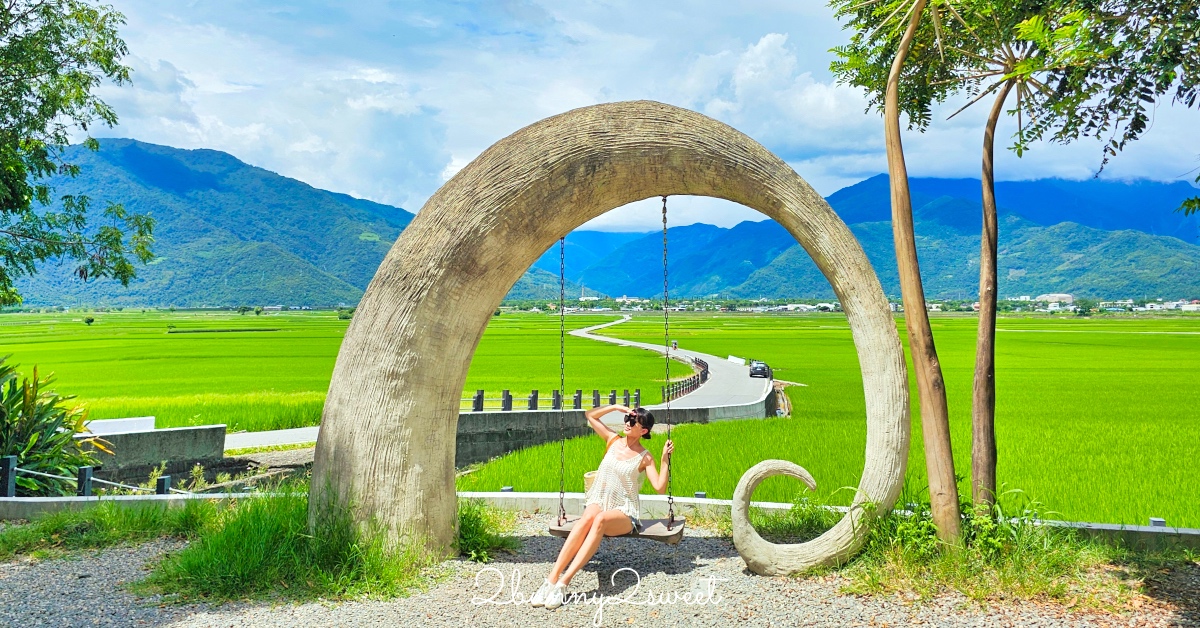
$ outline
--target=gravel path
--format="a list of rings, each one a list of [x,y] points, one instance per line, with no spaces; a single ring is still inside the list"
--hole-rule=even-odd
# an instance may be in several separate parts
[[[125,626],[153,626],[164,625],[192,614],[197,610],[178,607],[157,607],[155,598],[138,598],[119,589],[123,585],[144,577],[147,561],[183,547],[182,542],[162,540],[135,546],[114,548],[97,552],[86,552],[60,559],[33,561],[26,559],[0,564],[0,626],[10,627]]]
[[[120,589],[118,584],[138,579],[154,558],[180,547],[179,543],[161,542],[91,553],[72,559],[0,564],[0,626],[276,626],[292,628],[303,626],[587,626],[592,625],[725,626],[731,623],[759,626],[892,626],[915,625],[958,626],[1200,626],[1200,608],[1186,603],[1181,612],[1152,599],[1126,615],[1070,611],[1060,606],[1017,603],[982,608],[957,595],[946,595],[922,604],[895,598],[863,598],[839,594],[839,577],[796,579],[759,577],[748,573],[729,539],[711,537],[703,530],[692,531],[678,547],[625,539],[607,539],[595,559],[576,578],[569,589],[589,599],[551,611],[512,601],[528,598],[541,582],[562,542],[545,534],[544,517],[521,516],[517,533],[525,544],[516,556],[502,555],[488,566],[454,559],[441,565],[447,575],[431,588],[399,600],[300,604],[239,603],[220,606],[158,606],[155,598],[138,598]],[[1200,582],[1195,571],[1182,575],[1181,585]],[[699,603],[688,604],[682,597],[691,591]],[[622,568],[632,568],[642,575],[639,586],[633,574]],[[674,598],[676,603],[648,604]],[[513,576],[521,578],[513,593]],[[640,604],[617,603],[624,598]]]

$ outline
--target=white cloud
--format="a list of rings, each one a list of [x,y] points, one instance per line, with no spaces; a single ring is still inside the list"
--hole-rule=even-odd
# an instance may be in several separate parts
[[[544,117],[596,102],[649,98],[698,110],[739,128],[784,158],[823,195],[884,170],[881,122],[857,89],[835,85],[828,71],[832,48],[847,39],[826,5],[782,0],[729,2],[651,3],[620,0],[603,3],[554,3],[533,1],[397,4],[389,1],[269,3],[265,1],[165,3],[149,0],[117,0],[130,22],[124,33],[133,53],[134,81],[132,87],[105,87],[104,96],[117,110],[123,123],[110,134],[190,148],[223,149],[249,162],[322,187],[416,210],[445,181],[495,141]],[[1108,176],[1170,178],[1194,166],[1200,138],[1195,112],[1163,107],[1146,137],[1110,165]],[[939,112],[929,133],[904,135],[912,175],[978,176],[982,107],[946,122],[953,103]],[[998,178],[1090,177],[1099,163],[1099,146],[1088,141],[1072,147],[1040,146],[1020,160],[1005,151],[997,154]],[[762,217],[753,211],[714,199],[680,199],[676,218],[726,224]],[[597,228],[642,230],[656,228],[657,213],[636,203],[592,221]],[[1006,146],[1012,123],[1004,121],[997,145]]]

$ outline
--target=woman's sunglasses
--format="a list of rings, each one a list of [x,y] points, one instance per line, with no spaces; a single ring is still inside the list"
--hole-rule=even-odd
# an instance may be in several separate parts
[[[629,426],[632,426],[638,424],[638,416],[630,414],[625,416],[624,423]]]

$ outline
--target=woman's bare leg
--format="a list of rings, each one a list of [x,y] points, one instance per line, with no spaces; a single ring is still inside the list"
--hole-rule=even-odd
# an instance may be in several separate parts
[[[599,504],[591,504],[586,507],[579,520],[575,523],[560,552],[547,578],[552,583],[556,583],[559,577],[577,553],[583,541],[593,526],[596,518],[601,513]]]
[[[604,536],[617,536],[625,534],[632,530],[632,523],[628,515],[618,510],[607,510],[596,516],[584,540],[567,570],[557,582],[566,586],[577,572],[590,560],[597,550]]]

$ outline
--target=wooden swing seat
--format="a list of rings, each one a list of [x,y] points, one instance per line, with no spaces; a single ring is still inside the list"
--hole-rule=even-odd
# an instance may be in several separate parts
[[[669,545],[678,545],[682,539],[685,529],[685,518],[678,517],[672,522],[667,519],[639,519],[642,529],[639,533],[635,528],[628,533],[612,538],[632,538],[645,539],[665,543]],[[557,519],[552,522],[549,529],[551,535],[564,539],[568,537],[573,527],[580,517],[576,516],[567,516],[565,522],[560,525]]]

